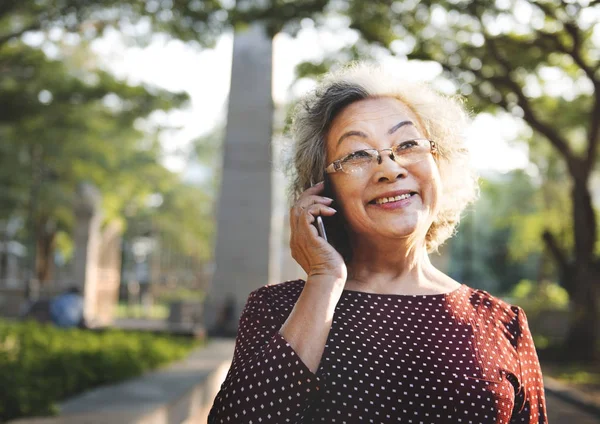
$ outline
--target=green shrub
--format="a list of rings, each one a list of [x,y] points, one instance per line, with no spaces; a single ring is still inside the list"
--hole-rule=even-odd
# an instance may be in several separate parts
[[[569,305],[569,297],[567,291],[562,287],[556,283],[550,282],[545,282],[536,284],[529,280],[523,279],[513,288],[509,296],[510,301],[524,308],[528,315],[537,313],[542,310],[567,310]]]
[[[156,303],[170,304],[169,303],[180,301],[197,302],[201,302],[204,300],[206,293],[201,290],[182,288],[172,290],[164,291],[155,295]]]
[[[52,415],[56,413],[56,403],[66,398],[103,384],[113,383],[137,376],[144,372],[186,356],[199,343],[191,339],[111,330],[100,332],[75,329],[66,330],[33,322],[12,322],[0,320],[0,422],[24,416]]]

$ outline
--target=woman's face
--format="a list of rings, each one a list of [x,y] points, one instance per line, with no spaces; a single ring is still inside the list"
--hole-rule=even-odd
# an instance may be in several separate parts
[[[425,233],[433,219],[441,190],[440,175],[432,154],[427,154],[424,159],[405,167],[390,159],[389,152],[381,152],[382,162],[353,175],[340,172],[330,174],[331,184],[337,200],[342,209],[350,231],[357,236],[393,238],[404,238],[417,231]],[[425,137],[417,117],[404,103],[392,98],[373,98],[352,103],[341,111],[333,121],[326,138],[327,160],[328,164],[357,150],[368,149],[386,149],[408,140]],[[411,192],[409,198],[381,204],[382,197],[391,197],[407,191]]]

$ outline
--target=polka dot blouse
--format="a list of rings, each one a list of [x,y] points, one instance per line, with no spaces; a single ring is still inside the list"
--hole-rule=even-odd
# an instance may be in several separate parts
[[[482,290],[476,290],[464,285],[450,293],[429,295],[388,295],[345,290],[337,304],[331,328],[317,374],[312,373],[278,331],[286,320],[306,283],[299,280],[262,287],[251,293],[241,317],[232,365],[210,411],[209,423],[424,423],[467,423],[472,424],[547,423],[546,408],[541,370],[525,314],[521,308],[510,305]]]

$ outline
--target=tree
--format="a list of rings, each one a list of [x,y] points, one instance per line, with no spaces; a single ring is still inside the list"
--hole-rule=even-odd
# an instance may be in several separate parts
[[[76,34],[86,39],[94,38],[101,35],[107,27],[112,26],[119,28],[137,41],[142,43],[150,41],[152,34],[156,32],[167,32],[181,39],[194,41],[203,45],[210,45],[222,31],[227,14],[218,0],[171,0],[167,1],[149,0],[130,0],[126,2],[115,0],[107,0],[100,2],[92,0],[4,0],[0,6],[0,46],[10,41],[18,39],[27,32],[34,31],[46,32],[52,29],[58,29]],[[140,23],[150,24],[148,30],[141,31],[133,26]]]
[[[539,187],[534,183],[533,179],[522,170],[516,170],[508,173],[480,179],[481,195],[475,207],[470,208],[461,221],[458,231],[449,244],[451,255],[449,274],[460,281],[470,285],[494,292],[506,294],[521,280],[526,279],[534,281],[538,280],[542,253],[537,245],[522,250],[522,229],[519,224],[526,216],[530,223],[538,224],[543,218],[544,211],[539,202]],[[535,234],[531,236],[536,242],[540,234]]]
[[[20,43],[9,43],[0,48],[0,105],[0,135],[2,139],[2,155],[0,159],[1,217],[25,216],[30,233],[28,237],[35,252],[37,278],[42,281],[50,279],[56,235],[62,232],[70,233],[72,222],[72,203],[76,185],[83,181],[91,181],[100,188],[104,196],[104,209],[108,220],[121,216],[124,208],[133,202],[142,202],[144,197],[164,186],[169,172],[158,163],[159,145],[134,127],[134,121],[158,109],[168,109],[179,106],[187,100],[187,95],[170,93],[145,87],[132,87],[99,70],[78,68],[67,60],[61,61],[48,59],[43,52]]]
[[[292,3],[276,1],[260,4],[250,1],[242,1],[228,8],[224,7],[219,0],[188,0],[158,1],[132,0],[125,3],[113,0],[98,2],[86,0],[27,0],[23,1],[7,0],[0,8],[0,49],[8,44],[17,42],[25,34],[31,31],[47,32],[58,29],[66,33],[74,34],[85,42],[101,35],[105,29],[112,26],[118,28],[134,42],[147,44],[156,32],[165,32],[181,40],[197,42],[201,45],[210,45],[222,31],[259,20],[263,22],[268,32],[273,35],[286,26],[293,29],[293,24],[321,10],[328,2],[324,0],[305,0]],[[43,150],[37,145],[26,154],[31,159],[33,174],[20,185],[30,188],[28,199],[37,199],[42,181],[45,185],[44,192],[48,192],[48,172],[40,172],[40,167],[35,165],[43,160]],[[25,107],[14,111],[6,120],[31,112]],[[17,190],[14,179],[9,183],[14,196],[23,196],[24,190]],[[39,246],[52,245],[53,236]],[[30,216],[36,207],[30,200]],[[58,101],[53,93],[53,109]],[[0,55],[0,68],[6,63]],[[43,97],[47,97],[50,90],[43,90]],[[36,228],[47,227],[46,222],[42,225],[38,223]],[[110,78],[104,73],[104,81]],[[101,166],[95,169],[100,172]]]

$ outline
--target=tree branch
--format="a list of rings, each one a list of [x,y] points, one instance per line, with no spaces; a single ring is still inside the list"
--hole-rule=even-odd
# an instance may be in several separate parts
[[[593,169],[595,164],[598,151],[598,146],[600,142],[600,90],[595,90],[595,101],[591,116],[590,125],[588,136],[587,157],[586,169],[589,174]]]
[[[588,135],[586,157],[584,163],[584,171],[588,176],[595,164],[600,135],[600,80],[596,76],[596,72],[597,64],[591,65],[586,62],[581,53],[582,35],[576,23],[571,21],[567,22],[560,20],[547,4],[539,3],[533,0],[531,3],[539,8],[546,15],[562,23],[565,30],[570,36],[572,41],[572,46],[567,46],[562,42],[558,36],[542,31],[535,31],[538,35],[552,42],[557,49],[565,54],[569,55],[573,60],[584,72],[591,82],[594,88],[594,104],[592,108],[590,119],[590,125],[588,129]],[[590,6],[600,3],[600,1],[596,0],[595,2],[590,3]]]
[[[491,54],[504,69],[505,74],[495,77],[500,81],[516,95],[518,100],[518,104],[523,110],[525,120],[535,129],[546,137],[561,154],[565,159],[568,165],[573,172],[577,169],[573,154],[567,142],[560,136],[556,130],[546,123],[541,120],[535,113],[527,97],[524,93],[522,87],[510,76],[511,68],[510,63],[504,58],[491,37],[484,33],[485,41],[487,47]]]
[[[542,31],[536,31],[537,34],[552,41],[555,45],[557,49],[564,53],[569,55],[574,61],[586,74],[594,86],[596,91],[600,91],[600,83],[595,74],[596,66],[586,63],[581,53],[582,37],[580,30],[576,23],[571,21],[565,22],[560,19],[556,15],[547,4],[539,3],[533,0],[531,3],[539,8],[545,15],[554,19],[562,24],[566,32],[570,35],[572,42],[572,46],[568,47],[561,41],[559,37],[553,34]]]
[[[5,0],[1,2],[0,3],[0,19],[2,18],[9,13],[18,6],[19,2],[15,0]]]
[[[568,259],[567,261],[566,255],[563,251],[559,246],[553,234],[548,230],[544,230],[542,237],[544,242],[549,251],[552,255],[561,270],[566,270],[569,266]]]
[[[468,7],[472,14],[479,22],[485,45],[489,52],[504,69],[504,74],[495,77],[496,81],[500,82],[517,96],[518,104],[523,110],[525,119],[533,128],[546,137],[565,159],[570,170],[573,175],[580,171],[576,160],[567,142],[549,125],[541,120],[534,112],[527,97],[524,93],[522,88],[510,75],[512,67],[508,60],[505,59],[496,45],[494,37],[487,32],[480,12],[475,4]]]
[[[0,47],[1,47],[6,43],[15,38],[19,37],[25,33],[29,31],[35,30],[41,28],[41,22],[39,21],[32,24],[12,33],[4,36],[0,37]]]
[[[571,267],[565,254],[558,244],[553,234],[547,230],[541,235],[547,249],[557,264],[559,269],[559,273],[562,278],[564,284],[568,284],[568,278],[566,278],[569,274]],[[570,292],[570,287],[565,287],[566,290]]]

